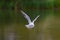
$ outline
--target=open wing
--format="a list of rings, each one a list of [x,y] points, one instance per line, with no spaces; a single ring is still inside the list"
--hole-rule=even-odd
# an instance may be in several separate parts
[[[29,24],[30,22],[31,24],[31,19],[30,18],[26,13],[21,10],[21,12],[27,20]]]
[[[35,22],[40,15],[39,15],[33,20],[33,24]]]

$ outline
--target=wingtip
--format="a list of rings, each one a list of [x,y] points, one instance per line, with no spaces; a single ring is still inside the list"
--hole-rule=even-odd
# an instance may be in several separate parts
[[[40,16],[39,14],[38,16]]]
[[[24,12],[22,10],[19,11]]]
[[[21,13],[25,14],[23,10],[20,10]]]

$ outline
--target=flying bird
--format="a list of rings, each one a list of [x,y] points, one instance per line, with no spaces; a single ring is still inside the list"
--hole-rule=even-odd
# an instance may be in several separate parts
[[[35,24],[34,26],[34,23],[40,15],[38,15],[32,22],[29,16],[23,11],[21,9],[21,12],[24,16],[28,22],[28,24],[24,26],[26,26],[28,28],[34,28]]]

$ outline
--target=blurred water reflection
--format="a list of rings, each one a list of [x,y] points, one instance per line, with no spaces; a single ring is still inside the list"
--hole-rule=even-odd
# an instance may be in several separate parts
[[[15,40],[16,39],[16,35],[13,25],[11,26],[10,24],[9,27],[4,28],[4,40]]]

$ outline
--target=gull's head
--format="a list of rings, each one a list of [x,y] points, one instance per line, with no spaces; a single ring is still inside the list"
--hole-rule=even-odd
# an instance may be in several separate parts
[[[32,23],[31,23],[27,25],[24,25],[29,29],[30,28],[34,28],[34,24]]]

